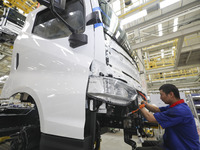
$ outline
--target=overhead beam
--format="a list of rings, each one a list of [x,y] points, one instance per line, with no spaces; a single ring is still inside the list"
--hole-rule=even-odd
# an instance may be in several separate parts
[[[175,63],[174,66],[176,70],[179,62],[180,58],[180,56],[181,52],[184,39],[184,36],[183,36],[178,39],[176,54]]]
[[[193,87],[193,83],[199,83],[197,82],[190,82],[190,85],[188,85],[190,87],[186,87],[187,85],[187,82],[186,84],[185,82],[186,86],[184,84],[184,87],[180,87],[178,86],[180,85],[175,83],[176,86],[179,87],[179,91],[181,92],[182,91],[197,90],[199,91],[200,89],[200,84],[199,86],[197,85],[196,87],[196,84],[193,88],[192,85]],[[153,86],[152,84],[151,88],[148,89],[148,92],[153,93],[160,93],[160,91],[158,90],[160,86],[161,85],[154,86],[156,85]]]
[[[129,28],[126,29],[126,32],[131,32],[135,30],[135,29],[139,29],[140,27],[140,29],[148,27],[152,25],[156,25],[154,24],[161,22],[165,20],[170,19],[176,16],[181,15],[187,12],[189,11],[187,10],[190,10],[200,7],[200,2],[199,0],[195,0],[197,1],[188,4],[179,8],[164,14],[146,21],[138,24]]]
[[[157,1],[158,0],[152,0],[150,1],[145,3],[131,10],[126,13],[119,16],[119,18],[123,18],[134,12],[138,10],[140,10],[145,7]]]
[[[197,26],[193,26],[185,29],[180,30],[176,32],[171,33],[167,35],[165,35],[161,37],[152,39],[152,40],[145,41],[137,44],[133,44],[131,45],[131,49],[134,50],[146,47],[152,45],[164,42],[170,40],[184,36],[195,33],[200,31],[199,25],[195,25]]]
[[[174,66],[169,66],[171,67],[164,67],[156,69],[146,70],[146,74],[154,74],[162,72],[163,73],[168,72],[175,71],[175,70]],[[179,67],[178,66],[176,70],[182,70],[190,68],[200,67],[200,64],[195,64],[197,65],[190,65]]]
[[[9,56],[7,56],[7,55],[3,57],[0,61],[0,63],[4,63],[2,62],[7,59]]]
[[[200,86],[196,86],[195,88],[190,88],[192,87],[187,88],[183,87],[184,88],[179,88],[179,92],[192,90],[193,91],[199,91],[200,87]],[[153,93],[151,94],[155,93],[159,93],[161,92],[157,89],[159,88],[155,89],[149,89],[148,93]]]
[[[169,83],[172,84],[176,85],[178,88],[184,88],[188,87],[186,88],[191,87],[199,87],[200,85],[200,83],[198,82],[189,82],[185,81],[179,82],[168,81],[166,82],[162,82],[158,83],[155,85],[150,85],[147,83],[149,85],[148,88],[149,86],[148,90],[153,89],[159,89],[159,87],[163,84]],[[186,83],[183,83],[184,82]]]
[[[172,66],[168,66],[170,67],[164,67],[156,69],[154,69],[146,70],[146,74],[153,74],[159,73],[163,72],[161,73],[167,72],[174,71],[174,67]]]
[[[10,56],[11,58],[12,54],[4,51],[0,50],[0,53],[4,54],[2,55]]]
[[[183,47],[182,49],[182,53],[188,52],[200,49],[200,43],[196,44],[195,44]]]
[[[150,51],[148,52],[158,50],[158,48],[164,49],[164,48],[168,47],[172,47],[175,41],[176,40],[171,40],[173,41],[168,41],[160,44],[151,46],[144,49],[143,48],[144,53],[146,51]]]

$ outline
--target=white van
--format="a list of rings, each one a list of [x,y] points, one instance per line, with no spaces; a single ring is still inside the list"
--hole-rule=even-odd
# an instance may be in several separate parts
[[[139,111],[130,115],[126,115],[138,108],[138,104],[142,99],[141,93],[144,95],[140,82],[140,78],[137,65],[131,53],[124,30],[121,27],[118,19],[113,12],[108,3],[104,0],[66,0],[50,1],[40,0],[39,2],[46,6],[41,6],[28,15],[23,29],[19,34],[14,44],[11,69],[9,77],[4,86],[1,97],[8,99],[17,95],[22,102],[29,102],[33,104],[32,107],[20,108],[16,109],[10,108],[9,115],[3,118],[0,117],[0,122],[4,122],[0,127],[2,135],[14,134],[16,138],[12,138],[14,142],[10,143],[15,147],[22,147],[25,149],[31,149],[35,147],[40,147],[40,150],[98,150],[100,146],[100,139],[102,133],[106,132],[108,128],[119,128],[124,130],[124,141],[134,149],[136,148],[136,142],[131,139],[133,135],[142,134],[143,119]],[[5,109],[4,115],[7,113]]]

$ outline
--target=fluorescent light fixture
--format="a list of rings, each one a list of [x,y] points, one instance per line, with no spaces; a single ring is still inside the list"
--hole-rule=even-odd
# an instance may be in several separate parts
[[[175,17],[174,22],[173,32],[176,32],[178,29],[178,25],[177,27],[178,23],[178,18],[176,18]]]
[[[117,14],[115,15],[120,15],[121,14],[121,10],[120,5],[121,7],[120,2],[121,1],[115,1],[115,3],[114,1],[112,5],[113,5],[112,9],[113,7],[113,11]]]
[[[172,48],[172,56],[176,55],[175,54],[176,47],[174,45]]]
[[[159,24],[158,26],[159,36],[162,36],[163,35],[162,28],[162,24]]]
[[[172,56],[174,56],[174,49],[172,49]]]
[[[123,25],[121,24],[120,23],[120,28],[123,29]]]
[[[25,13],[20,9],[18,9],[19,13],[21,14]]]
[[[113,34],[114,32],[115,31],[118,24],[118,18],[113,12],[111,18],[110,22],[112,22],[110,25],[109,29]]]
[[[175,3],[179,2],[181,0],[165,0],[161,2],[160,3],[160,9],[162,9]]]
[[[174,56],[175,45],[174,47],[173,45],[172,50],[172,56]]]
[[[161,58],[164,58],[164,49],[161,49]]]
[[[143,17],[147,15],[147,10],[143,10],[141,11],[126,18],[121,21],[121,24],[124,25],[138,19]]]

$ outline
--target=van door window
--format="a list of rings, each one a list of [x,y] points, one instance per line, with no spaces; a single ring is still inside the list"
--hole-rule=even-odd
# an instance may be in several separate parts
[[[50,9],[47,9],[37,14],[33,30],[33,34],[35,34],[44,38],[51,39],[66,37],[72,34],[68,27],[60,20],[54,16]],[[72,27],[76,33],[83,33],[85,30],[85,9],[84,4],[82,0],[73,0],[71,1],[67,1],[66,5],[65,10],[60,10],[55,8],[55,9],[57,12],[62,18],[62,19],[66,21],[66,23]]]
[[[41,37],[49,39],[53,39],[65,37],[70,35],[71,34],[70,30],[66,27],[66,25],[54,16],[49,9],[47,9],[37,14],[37,15],[33,30],[33,34],[35,34]]]

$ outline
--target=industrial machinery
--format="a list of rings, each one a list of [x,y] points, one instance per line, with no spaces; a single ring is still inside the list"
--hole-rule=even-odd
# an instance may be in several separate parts
[[[99,150],[100,144],[101,134],[106,132],[108,128],[118,128],[124,130],[124,141],[134,149],[136,148],[136,142],[131,139],[133,134],[141,137],[144,133],[142,129],[143,123],[143,119],[138,108],[141,100],[145,99],[145,95],[141,86],[139,73],[137,65],[131,54],[124,30],[120,26],[120,22],[113,12],[105,0],[38,0],[42,5],[28,15],[24,27],[17,37],[14,46],[12,58],[12,64],[10,74],[4,86],[1,97],[5,100],[19,100],[21,104],[11,103],[1,105],[0,120],[0,136],[11,137],[6,140],[11,142],[11,149],[30,150],[40,148],[40,150]]]
[[[11,8],[5,7],[3,9],[3,13],[0,17],[0,43],[2,43],[6,42],[12,45],[13,44],[16,37],[21,30],[24,24],[26,17],[18,12],[17,10]]]

